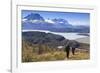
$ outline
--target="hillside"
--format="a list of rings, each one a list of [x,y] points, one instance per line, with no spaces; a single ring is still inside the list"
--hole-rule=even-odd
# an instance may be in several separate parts
[[[83,37],[85,38],[80,38],[75,40],[79,42],[79,43],[83,43],[90,44],[90,37]]]
[[[80,43],[74,40],[69,40],[64,38],[63,36],[50,33],[41,32],[37,31],[30,31],[26,32],[22,32],[22,62],[30,62],[45,61],[51,61],[62,60],[66,60],[66,56],[65,47],[68,43],[70,46],[71,47],[75,47],[73,46],[79,45],[79,47],[76,51],[76,54],[74,55],[70,54],[70,56],[69,60],[76,60],[80,59],[78,60],[85,59],[89,59],[89,45],[87,44]]]
[[[46,45],[55,47],[56,45],[56,47],[59,46],[63,46],[70,40],[65,39],[63,36],[57,35],[50,33],[41,32],[37,31],[31,31],[27,32],[22,32],[22,37],[23,35],[22,39],[23,37],[23,41],[25,41],[29,42],[33,44],[46,44]]]

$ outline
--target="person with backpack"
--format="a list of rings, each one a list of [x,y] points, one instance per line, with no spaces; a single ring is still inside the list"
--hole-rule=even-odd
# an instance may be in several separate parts
[[[69,58],[70,50],[70,45],[69,44],[65,47],[66,57]]]

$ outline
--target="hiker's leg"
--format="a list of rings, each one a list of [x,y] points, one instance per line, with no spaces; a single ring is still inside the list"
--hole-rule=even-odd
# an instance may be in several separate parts
[[[70,49],[67,49],[66,56],[67,54],[67,58],[69,58],[69,55]]]
[[[72,48],[72,53],[74,56],[75,52],[75,48]]]

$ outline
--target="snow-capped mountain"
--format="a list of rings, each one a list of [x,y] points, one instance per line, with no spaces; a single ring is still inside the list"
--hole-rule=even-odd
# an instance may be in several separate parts
[[[54,32],[89,32],[89,28],[85,27],[87,28],[83,28],[80,26],[81,27],[77,26],[79,27],[71,25],[67,20],[61,18],[57,19],[58,18],[53,19],[49,19],[48,17],[48,19],[44,19],[40,14],[34,13],[30,13],[30,14],[23,18],[22,21],[22,29],[25,30],[46,30]]]
[[[40,17],[40,14],[36,14],[32,13],[30,14],[25,17],[24,18],[24,19],[31,20],[39,20],[44,21],[44,19],[41,15]]]

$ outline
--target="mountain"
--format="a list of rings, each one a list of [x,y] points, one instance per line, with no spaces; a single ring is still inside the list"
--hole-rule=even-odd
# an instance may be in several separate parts
[[[40,17],[40,14],[35,13],[37,14],[32,13],[30,14],[25,17],[24,18],[24,19],[31,20],[39,20],[44,21],[44,19],[41,15]]]
[[[47,33],[38,31],[30,31],[26,32],[22,32],[22,39],[25,43],[26,42],[33,44],[38,44],[47,45],[51,47],[65,46],[66,46],[66,45],[68,42],[70,46],[80,45],[79,44],[79,43],[73,40],[69,40],[64,38],[63,36],[51,33]]]
[[[53,19],[51,20],[57,24],[67,25],[68,26],[72,26],[72,25],[68,23],[68,21],[64,19],[59,18],[57,19]]]
[[[41,32],[37,31],[29,31],[27,32],[22,32],[22,36],[23,40],[24,41],[34,44],[44,44],[45,45],[46,44],[50,46],[57,46],[61,45],[62,46],[66,44],[68,40],[66,40],[63,36],[57,35],[50,33]]]
[[[78,25],[79,26],[75,26],[73,27],[74,31],[74,32],[83,33],[89,33],[90,31],[90,26]]]
[[[45,30],[55,32],[70,32],[85,33],[89,33],[90,31],[89,26],[74,26],[71,24],[66,20],[61,18],[49,19],[44,19],[40,14],[36,13],[32,13],[28,15],[22,19],[22,29],[25,30]]]

